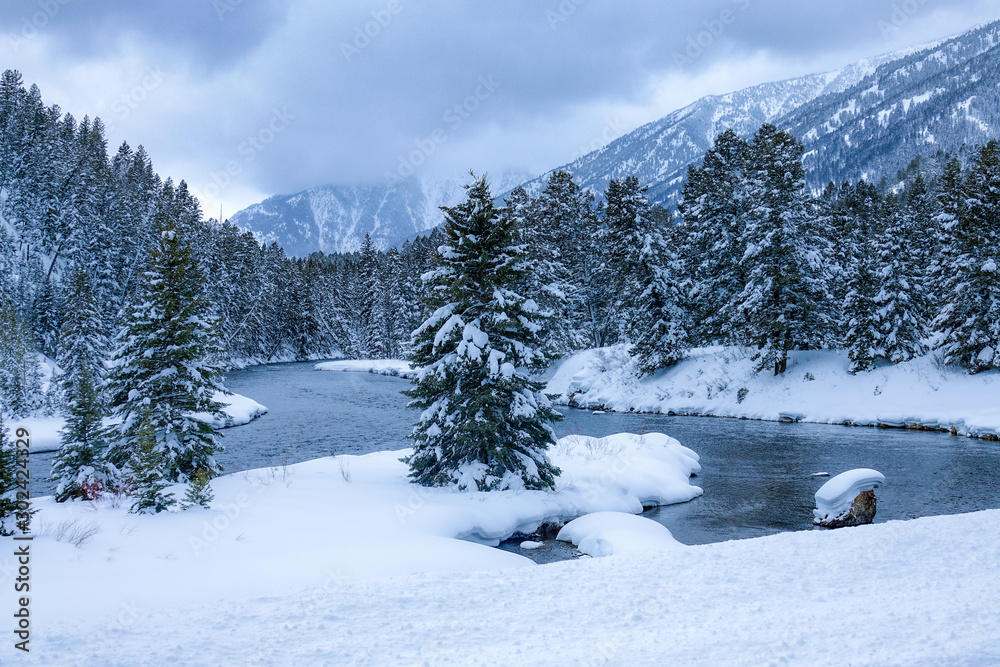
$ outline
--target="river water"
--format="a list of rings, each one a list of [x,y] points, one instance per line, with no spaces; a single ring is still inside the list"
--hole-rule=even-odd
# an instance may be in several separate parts
[[[877,522],[1000,507],[1000,444],[939,433],[808,424],[788,424],[716,418],[610,413],[563,409],[566,418],[554,426],[558,435],[579,434],[602,436],[620,432],[664,432],[700,454],[703,471],[691,481],[704,489],[704,495],[688,503],[651,509],[645,515],[665,525],[684,544],[698,544],[765,535],[784,531],[810,529],[815,491],[829,478],[813,476],[820,471],[834,474],[859,467],[875,468],[886,476],[886,483],[878,492]],[[223,430],[226,450],[218,458],[226,472],[299,462],[333,454],[360,454],[409,446],[405,438],[417,416],[399,392],[409,386],[408,381],[374,374],[313,371],[314,363],[270,364],[229,373],[225,386],[265,404],[271,411],[247,425]],[[51,454],[32,454],[33,495],[51,493],[51,486],[41,483],[51,464]]]

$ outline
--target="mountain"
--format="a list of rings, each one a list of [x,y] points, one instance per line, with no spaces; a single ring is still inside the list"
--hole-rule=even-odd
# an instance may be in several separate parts
[[[385,249],[443,223],[443,215],[438,207],[455,205],[465,199],[464,185],[470,180],[466,178],[434,181],[411,178],[392,185],[349,186],[326,185],[309,189],[295,194],[274,196],[240,211],[230,218],[230,222],[253,233],[263,243],[277,242],[289,256],[305,257],[316,250],[328,253],[357,251],[366,233],[370,234],[377,247]],[[510,190],[530,176],[520,172],[508,172],[491,179],[495,192]]]
[[[766,121],[788,130],[804,143],[809,185],[818,190],[829,181],[892,178],[918,155],[928,158],[1000,136],[1000,20],[947,39],[860,61],[836,71],[758,85],[724,95],[708,96],[629,133],[559,168],[570,172],[581,186],[602,194],[610,180],[633,174],[649,186],[649,198],[660,204],[676,206],[688,166],[700,160],[717,135],[730,127],[747,139]],[[431,182],[410,180],[396,186],[346,187],[325,186],[289,196],[274,197],[238,213],[232,222],[254,232],[263,240],[279,242],[289,254],[303,256],[314,250],[348,251],[357,249],[367,230],[383,248],[436,226],[443,220],[437,206],[455,204],[463,198],[462,181]],[[521,183],[531,195],[539,193],[553,170],[529,181],[517,174],[505,174],[494,182],[493,192],[505,194]]]
[[[819,187],[831,180],[860,179],[875,181],[884,176],[890,178],[917,155],[928,157],[940,151],[952,152],[967,144],[982,144],[1000,135],[1000,22],[994,22],[885,63],[853,86],[815,99],[786,114],[776,123],[801,139],[807,151],[804,160],[812,185]]]
[[[707,96],[658,120],[651,122],[558,169],[570,171],[581,186],[599,193],[605,190],[609,180],[635,174],[642,183],[652,185],[650,194],[653,199],[668,204],[674,203],[688,166],[702,157],[722,131],[731,128],[742,136],[751,136],[764,122],[773,122],[816,98],[848,89],[875,72],[882,63],[898,58],[901,54],[889,54],[855,63],[836,71],[758,85],[724,95]],[[530,194],[539,194],[551,171],[523,185]]]

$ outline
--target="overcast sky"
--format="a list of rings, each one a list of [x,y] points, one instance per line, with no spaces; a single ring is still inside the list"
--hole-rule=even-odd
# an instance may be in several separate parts
[[[132,0],[5,0],[0,19],[2,67],[20,69],[26,84],[38,83],[45,101],[77,116],[100,116],[107,124],[110,153],[123,141],[145,146],[161,176],[187,180],[209,216],[217,216],[221,203],[226,216],[271,194],[288,193],[323,184],[384,183],[390,173],[434,177],[513,168],[539,174],[708,94],[724,93],[758,83],[833,69],[862,58],[927,42],[1000,18],[1000,0],[700,0],[696,2],[637,0],[554,0],[478,3],[443,0],[172,0],[163,3]]]

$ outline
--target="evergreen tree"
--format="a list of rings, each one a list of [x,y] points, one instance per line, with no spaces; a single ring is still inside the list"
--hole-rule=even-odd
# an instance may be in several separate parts
[[[16,495],[19,488],[17,474],[17,452],[13,442],[9,442],[2,409],[0,412],[0,536],[11,536],[14,531],[14,516],[17,511]]]
[[[88,368],[84,365],[75,377],[68,396],[68,411],[65,425],[61,432],[61,445],[53,459],[51,474],[49,480],[56,483],[55,499],[58,503],[72,499],[86,499],[85,486],[93,484],[106,489],[112,479],[103,458],[106,444],[102,424],[103,413],[102,404]]]
[[[36,352],[30,327],[17,311],[5,293],[0,292],[0,405],[8,414],[14,416],[24,416],[42,406],[41,382]]]
[[[964,202],[957,212],[946,210],[945,234],[950,237],[947,243],[952,257],[951,274],[943,283],[945,304],[933,325],[940,336],[940,347],[945,362],[959,364],[974,373],[1000,367],[1000,143],[991,141],[979,151],[963,187]],[[945,198],[954,196],[955,184],[945,181]]]
[[[796,349],[816,349],[826,346],[832,337],[833,319],[832,297],[828,292],[825,271],[825,260],[829,252],[825,239],[827,235],[817,229],[817,219],[805,187],[801,144],[787,133],[767,124],[756,133],[753,142],[748,197],[751,203],[741,243],[747,248],[741,260],[746,276],[746,285],[737,299],[731,323],[738,339],[744,338],[757,348],[755,355],[759,369],[773,368],[775,376],[785,372],[789,352]]]
[[[541,391],[543,384],[529,378],[522,369],[537,369],[546,361],[539,349],[538,306],[511,290],[527,269],[514,239],[513,220],[506,210],[496,208],[484,176],[468,186],[467,201],[457,206],[445,209],[444,241],[437,257],[438,268],[425,276],[428,305],[436,309],[415,333],[412,361],[423,369],[406,393],[423,412],[409,437],[414,441],[414,453],[406,459],[413,479],[424,485],[458,485],[459,489],[498,490],[514,488],[552,489],[559,471],[550,463],[546,451],[556,440],[550,422],[560,418]]]
[[[924,333],[919,313],[923,310],[919,305],[922,299],[919,290],[922,285],[919,281],[920,269],[919,260],[909,251],[915,239],[915,230],[911,228],[911,222],[902,206],[891,196],[886,199],[884,214],[884,232],[876,239],[875,250],[877,257],[877,292],[872,301],[876,316],[875,327],[879,354],[891,363],[907,361],[927,351],[922,341]]]
[[[611,264],[618,279],[616,289],[617,299],[626,337],[634,343],[633,353],[637,358],[641,374],[648,374],[677,363],[686,356],[688,347],[687,326],[679,280],[682,270],[679,258],[672,256],[663,234],[671,224],[668,213],[650,207],[636,177],[630,176],[622,181],[611,180],[606,195],[605,220],[612,249]]]
[[[214,476],[221,471],[213,455],[220,449],[219,436],[210,424],[194,416],[201,412],[214,419],[222,416],[222,406],[214,398],[216,392],[225,391],[220,382],[223,369],[217,365],[217,335],[215,323],[203,294],[203,279],[187,246],[171,221],[163,221],[159,242],[154,249],[137,298],[130,308],[118,338],[109,381],[113,414],[120,421],[109,436],[108,461],[121,470],[138,445],[143,414],[147,417],[163,459],[163,472],[168,480],[182,482],[201,467]]]
[[[151,414],[148,409],[138,421],[138,425],[135,431],[136,443],[126,464],[127,475],[131,482],[132,494],[135,500],[130,509],[130,513],[157,513],[169,509],[177,503],[174,497],[165,491],[169,486],[167,479],[167,465],[163,441],[157,442],[156,428],[151,420]]]
[[[691,285],[694,318],[697,323],[695,334],[700,343],[722,342],[739,343],[732,336],[733,311],[746,282],[745,267],[741,262],[744,251],[744,239],[741,233],[748,213],[747,174],[749,168],[750,146],[731,129],[722,133],[716,138],[713,148],[706,153],[701,166],[689,168],[679,208],[687,234],[686,269]]]
[[[523,189],[511,198],[519,228],[518,241],[525,245],[531,270],[526,277],[524,295],[534,300],[550,322],[543,343],[549,354],[560,355],[585,347],[588,342],[584,322],[593,317],[594,295],[584,291],[589,265],[582,256],[589,251],[589,237],[593,212],[593,196],[579,187],[568,172],[560,170],[550,176],[540,197],[523,205]]]
[[[209,508],[214,496],[210,486],[211,479],[208,473],[205,469],[198,469],[193,475],[185,495],[182,508],[186,509],[197,505],[202,507]]]

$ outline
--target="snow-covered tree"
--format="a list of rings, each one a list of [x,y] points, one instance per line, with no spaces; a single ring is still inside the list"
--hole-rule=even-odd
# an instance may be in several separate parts
[[[883,213],[884,229],[875,239],[876,269],[876,292],[873,298],[875,317],[876,345],[880,356],[892,363],[907,361],[927,351],[922,340],[924,336],[924,326],[920,318],[922,297],[922,286],[920,261],[909,252],[917,236],[906,209],[890,196],[886,200]]]
[[[685,357],[689,346],[685,313],[682,308],[683,299],[680,287],[681,262],[679,257],[672,255],[664,236],[671,223],[668,215],[650,206],[637,178],[630,176],[621,181],[612,179],[607,189],[604,218],[611,249],[610,263],[617,278],[616,285],[617,305],[627,339],[634,343],[633,352],[636,356],[641,373],[648,374],[677,363]]]
[[[14,516],[17,510],[16,493],[19,488],[17,476],[17,456],[14,443],[9,441],[3,416],[4,411],[0,410],[0,536],[8,536],[13,534],[14,524]]]
[[[1000,143],[992,140],[980,150],[961,191],[965,200],[958,207],[953,200],[958,185],[945,180],[943,194],[945,207],[943,228],[952,265],[943,268],[947,272],[943,284],[944,305],[933,325],[940,338],[939,346],[945,362],[959,364],[974,373],[1000,367]]]
[[[744,240],[741,234],[749,204],[747,200],[747,174],[750,149],[749,144],[730,129],[720,134],[700,165],[689,168],[680,203],[681,221],[687,232],[686,266],[696,326],[695,334],[700,342],[734,342],[730,325],[737,300],[745,285],[745,267],[740,263],[744,250]]]
[[[141,428],[151,428],[157,449],[163,458],[163,473],[169,481],[186,481],[197,469],[206,469],[212,477],[221,471],[214,454],[221,448],[215,428],[195,414],[202,413],[212,418],[221,417],[222,405],[214,399],[217,391],[225,391],[219,382],[224,369],[217,365],[218,356],[216,323],[203,294],[203,279],[188,247],[171,221],[164,220],[138,295],[128,311],[124,326],[119,333],[109,380],[110,400],[119,423],[109,435],[108,460],[121,471],[137,449]]]
[[[106,488],[112,480],[104,458],[106,442],[102,422],[104,413],[102,401],[88,368],[84,365],[75,375],[67,400],[66,424],[61,432],[61,445],[53,459],[50,480],[56,483],[55,500],[61,502],[76,498],[84,498],[86,485],[96,485]]]
[[[750,203],[742,238],[745,249],[741,262],[746,276],[746,284],[738,297],[730,325],[736,334],[735,339],[744,339],[758,349],[755,355],[759,369],[773,368],[775,376],[786,372],[788,352],[797,349],[817,349],[829,344],[834,323],[832,301],[826,280],[827,235],[819,229],[805,185],[801,144],[789,134],[765,123],[753,138],[747,197]]]
[[[414,453],[407,458],[413,480],[425,485],[456,485],[461,489],[494,490],[517,488],[540,489],[553,487],[559,470],[551,464],[545,451],[556,441],[550,422],[560,418],[541,391],[543,385],[527,376],[526,369],[538,368],[546,359],[539,349],[538,305],[513,291],[526,270],[522,248],[514,243],[514,222],[505,209],[495,207],[485,176],[469,184],[466,202],[445,209],[444,242],[438,249],[437,268],[425,276],[427,299],[434,312],[415,333],[411,360],[422,369],[407,394],[423,412],[409,437],[414,441]]]

